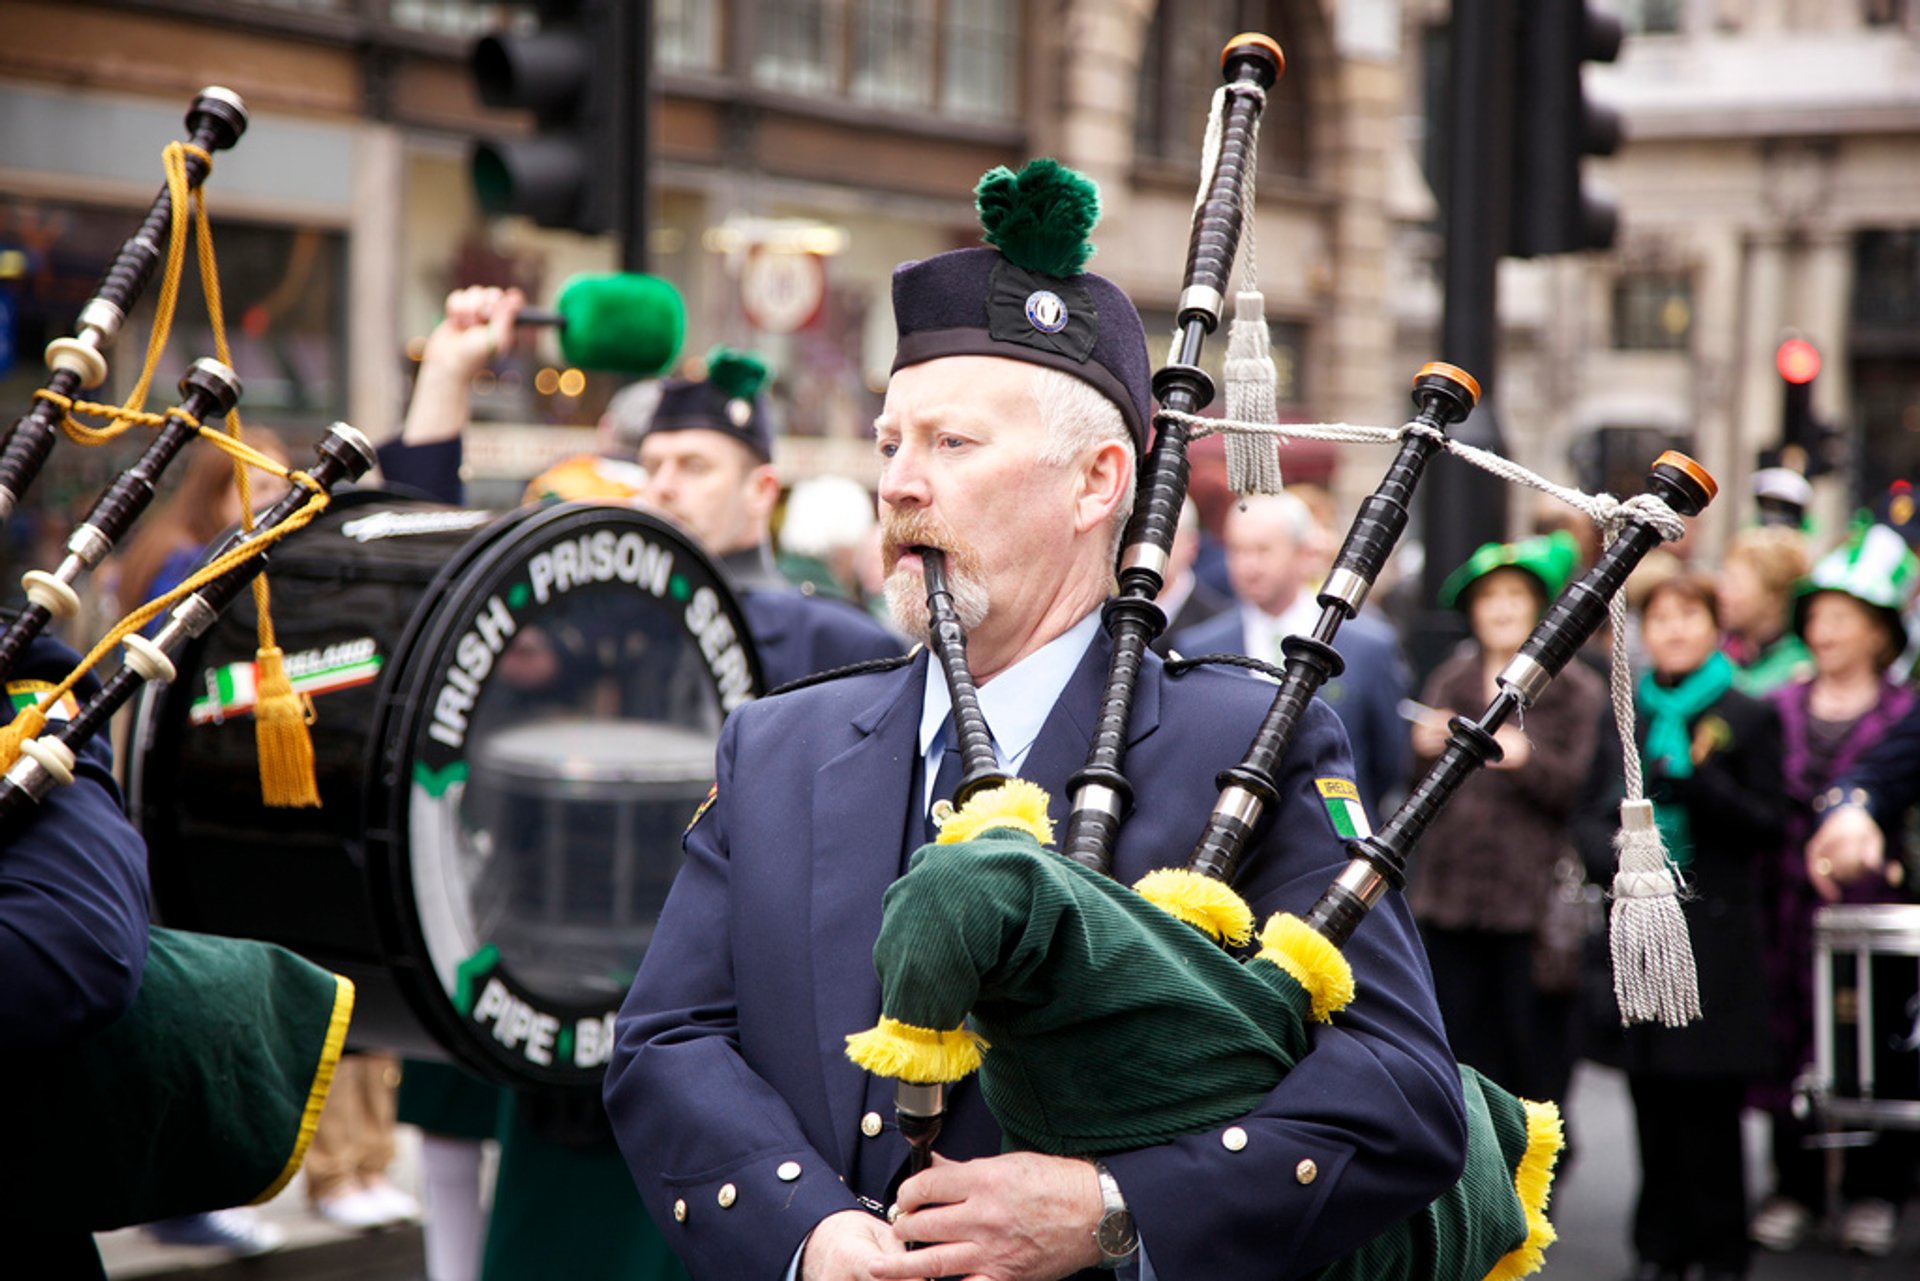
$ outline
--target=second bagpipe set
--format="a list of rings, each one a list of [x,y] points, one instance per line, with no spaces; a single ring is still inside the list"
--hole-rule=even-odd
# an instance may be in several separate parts
[[[166,183],[78,316],[77,335],[48,344],[48,381],[0,444],[0,516],[12,513],[62,432],[81,445],[101,445],[136,425],[156,429],[139,458],[110,484],[72,534],[60,566],[24,577],[28,604],[0,634],[0,671],[12,693],[33,695],[0,733],[0,865],[35,824],[84,824],[56,795],[82,773],[101,786],[105,755],[87,744],[142,685],[174,678],[173,657],[250,585],[260,603],[262,699],[258,718],[263,790],[275,805],[314,804],[304,706],[279,668],[261,575],[269,551],[325,509],[336,486],[360,477],[375,461],[369,442],[345,423],[330,428],[310,469],[289,471],[245,444],[234,408],[241,390],[226,349],[210,232],[201,191],[215,151],[233,146],[247,127],[245,104],[231,91],[212,87],[199,94],[186,117],[191,137],[165,148]],[[341,1054],[354,1003],[353,984],[281,947],[156,927],[150,931],[139,992],[127,1014],[75,1044],[11,1054],[0,1070],[9,1140],[0,1163],[0,1197],[8,1217],[44,1231],[94,1231],[274,1197],[298,1171]],[[180,586],[129,614],[64,675],[71,653],[39,638],[48,624],[78,612],[77,581],[102,563],[153,499],[165,469],[197,436],[232,455],[245,514],[242,527]],[[197,360],[180,381],[181,402],[162,415],[143,411],[144,400],[168,336],[185,258],[191,208],[217,357]],[[158,269],[164,273],[144,366],[124,404],[96,404],[77,397],[107,380],[109,347]],[[247,500],[249,466],[286,479],[287,495],[256,519]],[[126,650],[121,668],[101,683],[92,670],[118,646]],[[122,840],[111,831],[59,835],[84,852],[87,840]],[[167,611],[171,615],[151,640],[141,629]],[[103,427],[86,426],[75,415],[106,419]],[[224,414],[226,432],[205,424]]]
[[[923,549],[935,653],[948,682],[966,772],[952,814],[889,891],[874,960],[883,984],[880,1022],[847,1038],[852,1060],[898,1083],[897,1112],[921,1169],[938,1134],[946,1087],[977,1071],[982,1096],[1013,1146],[1062,1155],[1115,1153],[1224,1125],[1252,1109],[1313,1047],[1316,1027],[1367,1001],[1341,951],[1388,889],[1401,887],[1411,851],[1436,814],[1477,769],[1502,756],[1494,732],[1529,706],[1589,638],[1612,617],[1614,710],[1621,723],[1628,779],[1611,934],[1622,1020],[1682,1023],[1699,1015],[1677,881],[1655,831],[1634,753],[1621,586],[1638,563],[1714,498],[1714,480],[1688,457],[1668,452],[1653,463],[1644,493],[1625,501],[1568,490],[1445,434],[1474,408],[1480,389],[1467,372],[1436,362],[1414,380],[1415,418],[1398,429],[1273,424],[1272,366],[1257,291],[1239,292],[1226,355],[1228,418],[1199,417],[1215,390],[1198,362],[1202,342],[1220,323],[1241,231],[1251,229],[1253,162],[1264,95],[1285,66],[1278,46],[1262,35],[1240,35],[1225,46],[1170,360],[1152,384],[1162,406],[1104,621],[1113,647],[1102,713],[1085,766],[1070,779],[1071,813],[1056,857],[1045,791],[997,772],[937,550]],[[1231,886],[1240,855],[1279,796],[1275,774],[1310,698],[1342,665],[1331,641],[1358,611],[1402,532],[1424,468],[1441,452],[1552,494],[1600,522],[1610,539],[1599,559],[1552,604],[1476,719],[1454,716],[1445,752],[1378,832],[1348,842],[1350,861],[1303,917],[1277,912],[1256,933],[1252,911]],[[1184,866],[1151,873],[1130,889],[1109,876],[1114,840],[1134,800],[1124,761],[1135,674],[1166,620],[1156,605],[1186,487],[1188,441],[1210,432],[1226,433],[1231,483],[1242,492],[1279,488],[1278,436],[1396,446],[1388,473],[1362,506],[1317,599],[1323,613],[1310,634],[1288,638],[1273,704],[1243,759],[1219,774],[1220,797]],[[1513,1278],[1537,1270],[1554,1235],[1545,1210],[1562,1127],[1555,1105],[1520,1100],[1466,1065],[1458,1067],[1470,1136],[1464,1175],[1440,1200],[1323,1270],[1322,1277]]]

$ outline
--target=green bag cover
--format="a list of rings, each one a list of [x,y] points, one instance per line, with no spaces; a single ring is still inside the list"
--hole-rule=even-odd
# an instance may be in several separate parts
[[[940,1032],[968,1023],[988,1045],[979,1070],[981,1092],[1012,1147],[1062,1155],[1094,1155],[1143,1146],[1231,1121],[1251,1111],[1309,1048],[1309,995],[1292,974],[1263,958],[1242,962],[1129,888],[1054,853],[1025,832],[996,827],[970,840],[922,847],[885,895],[883,924],[874,952],[886,1018]],[[1525,1275],[1553,1234],[1543,1215],[1547,1185],[1560,1140],[1557,1113],[1541,1105],[1540,1134],[1529,1133],[1528,1106],[1470,1068],[1460,1067],[1469,1123],[1468,1165],[1459,1183],[1430,1206],[1319,1274],[1330,1281],[1432,1281]],[[1535,1175],[1523,1204],[1520,1171],[1532,1138]],[[1529,1264],[1502,1259],[1526,1244],[1537,1226]],[[1098,1091],[1081,1088],[1091,1076],[1102,1082]]]
[[[142,987],[129,1013],[107,1028],[67,1050],[18,1057],[0,1066],[5,1141],[0,1143],[0,1215],[50,1231],[97,1231],[272,1198],[298,1169],[331,1083],[352,1009],[352,983],[272,944],[152,928]]]
[[[885,1015],[915,1027],[950,1030],[967,1018],[991,1048],[979,1069],[982,1093],[1012,1146],[1056,1155],[1091,1155],[1149,1145],[1240,1117],[1253,1108],[1306,1049],[1306,994],[1289,974],[1264,961],[1245,965],[1120,883],[1048,851],[1026,833],[996,828],[967,842],[922,847],[885,896],[882,928],[874,950]],[[1100,1090],[1083,1089],[1089,1063],[1099,1065]]]

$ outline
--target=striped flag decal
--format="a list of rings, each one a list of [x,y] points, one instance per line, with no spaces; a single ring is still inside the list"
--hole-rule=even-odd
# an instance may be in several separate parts
[[[1315,783],[1336,832],[1345,839],[1360,839],[1371,835],[1372,831],[1356,786],[1349,780],[1338,778],[1319,778]]]

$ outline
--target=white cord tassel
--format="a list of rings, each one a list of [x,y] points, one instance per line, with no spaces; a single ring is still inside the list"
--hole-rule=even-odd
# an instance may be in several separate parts
[[[1236,295],[1235,313],[1230,325],[1225,363],[1225,412],[1230,419],[1264,424],[1277,423],[1276,370],[1272,359],[1269,328],[1265,318],[1263,294],[1243,290]],[[1241,496],[1280,493],[1283,487],[1277,433],[1229,432],[1225,440],[1228,487]]]
[[[1611,942],[1615,994],[1623,1025],[1657,1020],[1668,1027],[1678,1027],[1701,1017],[1696,972],[1675,879],[1654,818],[1652,802],[1632,798],[1621,803],[1622,826],[1615,839],[1619,865],[1613,883]]]
[[[1652,802],[1646,800],[1634,728],[1634,705],[1626,653],[1626,614],[1623,591],[1610,601],[1611,652],[1610,683],[1613,707],[1622,745],[1627,798],[1621,803],[1621,828],[1614,839],[1618,860],[1611,913],[1611,948],[1616,999],[1623,1025],[1655,1021],[1676,1028],[1701,1017],[1697,978],[1685,920],[1679,902],[1680,887],[1657,826]]]

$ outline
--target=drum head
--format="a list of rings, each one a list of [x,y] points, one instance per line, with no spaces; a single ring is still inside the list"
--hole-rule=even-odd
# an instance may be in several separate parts
[[[761,683],[743,617],[715,567],[674,526],[631,509],[571,504],[525,512],[445,585],[448,595],[404,646],[409,656],[376,733],[387,766],[368,808],[389,839],[369,843],[372,870],[387,878],[407,952],[423,961],[411,995],[423,1018],[462,1060],[508,1083],[587,1084],[597,1080],[611,1051],[613,1018],[630,985],[679,862],[681,836],[710,790],[717,733],[726,712],[755,694]]]
[[[465,535],[456,552],[440,548],[430,584],[386,588],[405,602],[405,625],[372,642],[378,675],[363,706],[318,698],[316,732],[357,737],[351,790],[338,787],[342,751],[324,752],[323,811],[263,811],[241,784],[222,786],[231,829],[213,843],[168,841],[168,861],[187,866],[200,892],[161,901],[172,923],[282,941],[361,980],[366,1000],[350,1034],[355,1043],[418,1050],[422,1042],[505,1085],[579,1087],[597,1083],[611,1049],[612,1026],[680,862],[680,839],[710,790],[718,731],[726,713],[761,690],[761,676],[737,602],[714,566],[676,526],[626,507],[566,504],[519,510]],[[301,627],[342,647],[376,610],[323,582],[300,596],[275,572],[274,615],[290,660]],[[353,916],[345,889],[317,893],[303,905],[301,876],[283,875],[273,896],[257,881],[237,895],[230,886],[300,846],[290,827],[322,832],[333,857],[312,850],[307,883],[317,888],[351,875],[364,905],[361,921],[312,919]],[[251,752],[252,718],[193,722],[187,708],[176,709],[178,758],[190,761],[222,736],[229,773]],[[252,612],[237,610],[199,666],[220,668],[251,648]],[[319,575],[343,547],[302,542]],[[178,769],[166,781],[190,790],[191,772]],[[183,684],[218,685],[183,668]],[[409,509],[397,519],[421,522],[430,514]],[[149,799],[161,778],[147,768]]]

